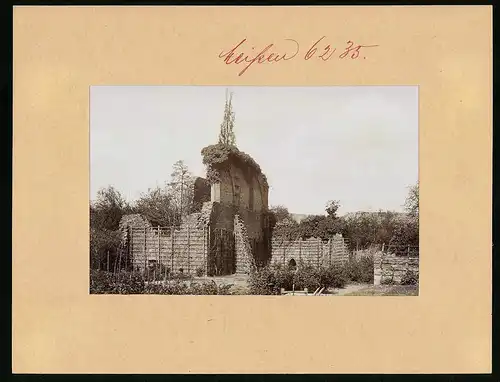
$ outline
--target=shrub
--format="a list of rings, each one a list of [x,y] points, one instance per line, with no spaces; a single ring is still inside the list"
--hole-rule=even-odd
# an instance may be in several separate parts
[[[192,283],[189,290],[189,294],[198,295],[217,295],[218,293],[218,287],[215,281],[211,280],[213,281],[201,283]]]
[[[350,259],[345,265],[345,272],[347,277],[349,281],[355,282],[368,283],[373,283],[374,279],[374,262],[372,257],[364,257],[358,260],[354,259]]]
[[[292,268],[286,267],[281,267],[279,266],[274,268],[275,276],[276,288],[279,289],[291,290],[293,286],[294,280],[294,272]]]
[[[400,284],[403,285],[417,285],[418,283],[418,273],[411,271],[413,270],[408,269],[402,277],[401,280]]]
[[[90,294],[137,294],[144,293],[144,280],[143,276],[137,273],[122,272],[115,274],[111,272],[92,270],[90,274]]]
[[[320,273],[321,277],[321,286],[324,287],[343,288],[349,280],[348,276],[344,268],[336,265],[333,265],[326,268],[323,268]]]
[[[231,289],[232,285],[226,285],[218,286],[214,281],[199,283],[188,285],[185,279],[178,278],[166,283],[157,283],[147,282],[143,274],[136,272],[123,272],[115,274],[108,272],[92,270],[90,274],[90,294],[154,294],[177,295],[227,295],[232,294]]]
[[[251,272],[248,281],[250,294],[259,295],[268,295],[277,294],[277,288],[279,291],[279,286],[277,286],[276,277],[275,273],[270,266],[267,266]]]
[[[282,267],[278,265],[265,267],[251,273],[249,280],[250,294],[267,295],[279,294],[281,288],[288,290],[303,290],[307,288],[310,291],[314,291],[319,288],[323,287],[328,288],[328,287],[341,288],[349,281],[343,268],[339,266],[332,266],[325,268],[317,268],[302,263],[298,267],[296,272],[292,269],[288,267]]]
[[[380,285],[394,285],[394,281],[393,278],[389,278],[385,277],[387,278],[382,278],[380,283],[382,284]]]
[[[202,267],[198,267],[196,270],[196,275],[197,277],[201,277],[205,275],[205,269]]]
[[[294,282],[296,290],[303,290],[307,288],[310,291],[314,291],[321,286],[321,274],[322,270],[314,268],[308,265],[302,266],[297,269],[297,271],[294,276]]]

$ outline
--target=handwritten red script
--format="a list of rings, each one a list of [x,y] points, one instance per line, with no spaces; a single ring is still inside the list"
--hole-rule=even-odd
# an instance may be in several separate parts
[[[296,58],[308,61],[313,59],[327,61],[333,58],[340,59],[366,59],[365,52],[366,48],[378,47],[380,45],[362,45],[356,44],[352,41],[347,41],[347,43],[339,49],[326,41],[326,36],[323,36],[311,45],[307,46],[307,50],[301,50],[299,43],[293,39],[285,39],[283,43],[278,46],[272,43],[262,48],[258,48],[249,45],[246,38],[241,41],[228,51],[223,51],[219,54],[219,58],[227,65],[233,64],[238,65],[242,64],[243,68],[237,75],[242,76],[253,64],[262,64],[277,63],[282,61],[286,61]]]

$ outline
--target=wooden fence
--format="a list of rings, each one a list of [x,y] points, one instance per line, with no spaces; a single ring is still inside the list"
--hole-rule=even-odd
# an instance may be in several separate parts
[[[348,241],[340,235],[335,235],[326,242],[318,238],[311,238],[304,240],[300,239],[292,241],[282,241],[277,239],[273,239],[272,244],[272,263],[277,264],[281,264],[284,266],[302,263],[318,267],[332,265],[339,265],[349,260],[350,255]]]
[[[207,270],[208,240],[209,232],[207,228],[198,229],[188,226],[183,228],[173,227],[139,228],[129,228],[130,232],[130,238],[128,250],[128,255],[131,265],[134,270],[144,270],[150,268],[158,269],[162,272],[171,273],[189,273],[202,272],[205,274]]]

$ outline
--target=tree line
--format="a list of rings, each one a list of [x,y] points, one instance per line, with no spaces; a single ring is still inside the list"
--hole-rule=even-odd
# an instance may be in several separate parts
[[[419,242],[418,196],[419,183],[409,187],[408,195],[404,203],[405,213],[400,213],[392,211],[360,212],[351,213],[338,217],[337,212],[340,206],[340,202],[336,200],[329,201],[326,205],[324,215],[311,215],[298,222],[293,217],[285,206],[280,205],[271,207],[271,224],[273,237],[283,241],[288,241],[313,237],[329,240],[334,234],[342,234],[347,240],[352,249],[361,249],[366,248],[373,244],[385,244],[389,246],[418,246]]]

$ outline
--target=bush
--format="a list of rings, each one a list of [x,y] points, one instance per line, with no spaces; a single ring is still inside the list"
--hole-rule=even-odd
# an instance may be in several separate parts
[[[314,291],[321,286],[321,277],[322,269],[316,269],[308,265],[304,266],[299,266],[296,273],[295,272],[294,278],[295,290],[303,290],[307,288],[310,291]]]
[[[402,277],[401,280],[400,284],[403,285],[417,285],[418,283],[418,273],[413,272],[412,270],[408,269]]]
[[[353,282],[368,283],[374,283],[374,262],[372,257],[364,257],[358,260],[354,259],[350,259],[345,265],[345,272],[347,277],[349,281]]]
[[[115,274],[111,272],[92,270],[90,274],[90,294],[139,294],[144,293],[144,277],[140,274],[136,273],[122,272]]]
[[[202,267],[198,267],[196,270],[196,275],[197,277],[201,277],[205,275],[205,269]]]
[[[325,268],[318,268],[303,264],[300,264],[295,272],[289,267],[284,268],[278,265],[265,267],[251,273],[249,280],[249,285],[250,293],[256,295],[269,295],[280,294],[281,288],[288,290],[302,290],[307,289],[312,292],[319,288],[326,287],[343,288],[348,281],[346,274],[343,268],[338,266],[332,266]]]
[[[248,281],[250,294],[257,295],[270,295],[277,294],[277,290],[280,288],[277,284],[276,275],[274,270],[270,266],[266,266],[262,268],[251,272]]]
[[[198,295],[217,295],[218,293],[218,289],[217,285],[215,281],[209,281],[211,282],[199,283],[192,283],[190,287],[189,294]]]
[[[154,294],[177,295],[230,295],[232,285],[226,285],[218,286],[214,281],[188,284],[185,280],[178,278],[165,284],[163,283],[152,283],[147,281],[143,274],[136,272],[123,272],[115,274],[108,272],[92,270],[90,274],[90,294]]]
[[[320,280],[322,288],[323,287],[343,288],[349,280],[348,276],[344,268],[340,266],[332,265],[327,268],[323,268],[320,273],[321,280]]]
[[[389,278],[385,277],[387,278],[382,278],[380,283],[382,284],[380,285],[393,285],[395,284],[393,278]]]
[[[274,268],[275,273],[275,277],[276,287],[279,291],[282,288],[286,290],[291,290],[293,286],[294,280],[294,272],[292,268],[286,267],[286,268],[278,266]]]

